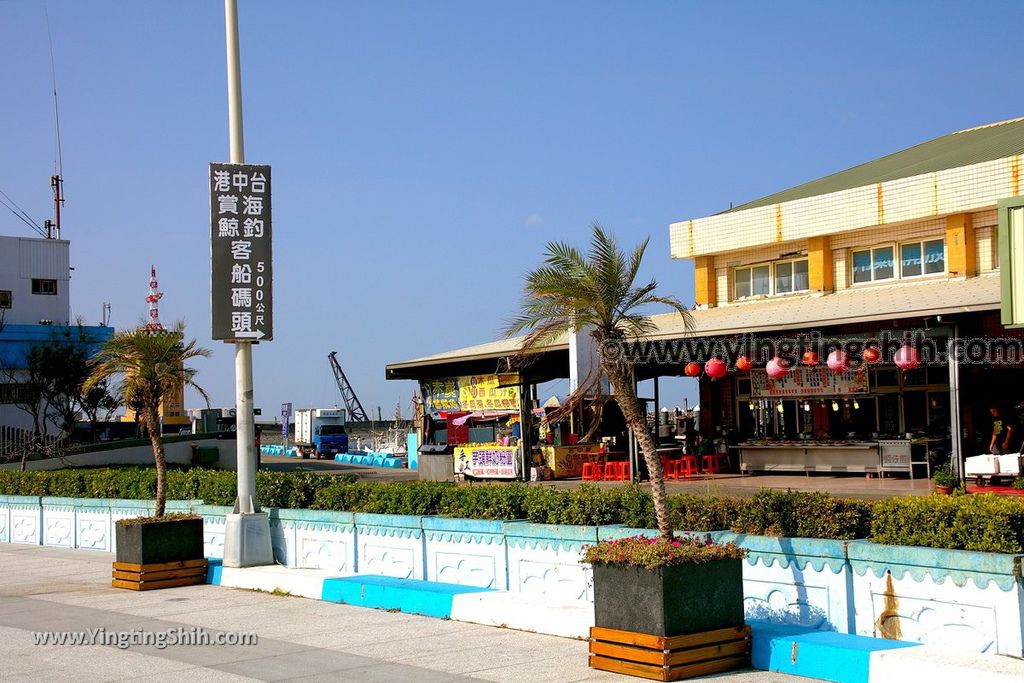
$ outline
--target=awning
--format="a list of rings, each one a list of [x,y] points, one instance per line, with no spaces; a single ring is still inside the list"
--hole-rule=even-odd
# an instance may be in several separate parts
[[[658,328],[648,338],[655,340],[738,336],[747,333],[774,332],[787,330],[804,332],[844,324],[998,310],[1000,306],[1000,286],[998,273],[963,279],[927,280],[852,287],[828,294],[811,294],[727,304],[712,308],[690,311],[694,325],[692,334],[687,334],[682,318],[677,314],[661,314],[651,317]],[[389,379],[436,371],[438,376],[444,376],[445,366],[482,359],[490,361],[516,354],[522,346],[524,337],[515,337],[392,364],[386,366]],[[568,352],[567,336],[543,349],[541,353]],[[564,376],[568,376],[567,362]]]

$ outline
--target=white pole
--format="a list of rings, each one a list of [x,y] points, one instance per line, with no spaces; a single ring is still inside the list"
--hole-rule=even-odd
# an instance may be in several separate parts
[[[235,342],[236,393],[236,432],[238,492],[235,511],[244,514],[258,512],[255,488],[255,470],[252,361],[252,347],[250,342]],[[230,154],[231,163],[244,163],[244,146],[237,0],[225,0],[226,45]]]
[[[255,485],[256,454],[254,440],[252,343],[245,341],[235,342],[236,398],[236,449],[238,493],[233,512],[226,517],[223,564],[227,567],[246,567],[272,564],[274,560],[271,546],[268,515],[259,511]],[[226,50],[227,66],[230,152],[230,163],[244,164],[244,151],[237,0],[225,0]]]

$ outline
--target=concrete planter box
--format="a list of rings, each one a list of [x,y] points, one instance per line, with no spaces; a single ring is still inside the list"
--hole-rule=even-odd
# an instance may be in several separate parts
[[[636,567],[593,565],[595,626],[659,636],[674,636],[740,626],[744,624],[743,601],[742,559],[695,563],[661,567],[652,570]]]
[[[203,518],[195,518],[156,520],[134,523],[119,523],[116,528],[117,544],[116,561],[120,563],[144,565],[203,559]]]

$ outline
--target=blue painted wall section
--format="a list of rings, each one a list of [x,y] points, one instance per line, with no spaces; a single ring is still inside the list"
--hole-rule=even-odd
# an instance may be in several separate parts
[[[375,575],[362,575],[342,578],[329,578],[324,580],[322,600],[382,609],[391,609],[434,617],[447,618],[451,617],[453,597],[459,594],[486,592],[490,589]]]

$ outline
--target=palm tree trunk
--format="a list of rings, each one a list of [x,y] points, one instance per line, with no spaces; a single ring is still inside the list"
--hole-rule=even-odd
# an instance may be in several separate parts
[[[167,472],[165,450],[160,431],[159,416],[157,410],[147,410],[146,428],[149,434],[155,460],[157,477],[156,500],[156,507],[155,516],[159,517],[164,515],[166,502]]]
[[[610,382],[615,394],[615,399],[621,409],[629,427],[638,441],[649,472],[651,493],[657,521],[659,535],[663,540],[671,541],[674,535],[669,517],[668,503],[663,470],[661,462],[657,455],[656,447],[632,382],[625,372],[622,365],[614,361],[603,361],[602,367]]]

